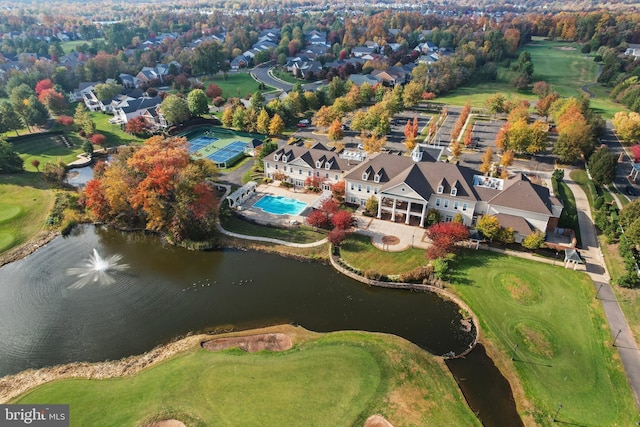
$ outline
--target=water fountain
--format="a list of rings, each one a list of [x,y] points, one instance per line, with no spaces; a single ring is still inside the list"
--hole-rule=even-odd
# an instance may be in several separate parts
[[[78,280],[68,288],[73,289],[80,289],[90,283],[97,283],[101,285],[109,285],[116,281],[109,272],[112,271],[123,271],[129,268],[129,264],[123,264],[119,263],[122,257],[119,253],[105,259],[101,257],[97,250],[94,247],[93,252],[85,262],[82,267],[73,267],[67,269],[67,274],[77,276]]]

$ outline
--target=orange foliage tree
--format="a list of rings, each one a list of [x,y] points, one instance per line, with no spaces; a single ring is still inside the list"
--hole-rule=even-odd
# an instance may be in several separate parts
[[[98,220],[112,222],[131,227],[141,227],[166,234],[175,241],[194,240],[202,241],[210,238],[214,228],[214,213],[217,206],[217,197],[213,187],[207,179],[215,176],[215,166],[208,160],[190,160],[186,139],[182,138],[154,136],[146,141],[144,145],[136,150],[124,150],[104,171],[100,176],[87,184],[85,191],[88,208]]]

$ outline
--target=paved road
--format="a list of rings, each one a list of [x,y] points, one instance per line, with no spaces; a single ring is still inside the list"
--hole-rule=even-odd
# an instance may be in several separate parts
[[[293,89],[293,84],[285,82],[279,79],[273,77],[271,73],[269,72],[273,64],[268,63],[266,64],[261,64],[253,68],[251,71],[255,77],[257,79],[267,85],[283,90],[287,92]],[[309,90],[314,91],[325,82],[323,81],[317,81],[319,82],[307,83],[302,85],[304,90]]]
[[[600,143],[607,145],[611,152],[621,159],[618,164],[617,173],[614,182],[615,187],[622,193],[623,193],[633,201],[637,196],[628,195],[627,188],[629,186],[633,187],[636,195],[640,195],[640,186],[628,179],[632,169],[632,161],[628,154],[625,150],[614,131],[613,126],[610,120],[607,120],[605,133],[600,139]]]
[[[617,348],[629,382],[635,396],[637,406],[640,410],[640,353],[622,310],[609,283],[610,278],[605,266],[603,256],[598,243],[588,201],[582,188],[569,178],[569,171],[565,171],[565,180],[575,197],[578,214],[578,218],[582,240],[582,254],[586,262],[586,270],[594,282],[597,297],[601,302],[612,333],[611,343]]]

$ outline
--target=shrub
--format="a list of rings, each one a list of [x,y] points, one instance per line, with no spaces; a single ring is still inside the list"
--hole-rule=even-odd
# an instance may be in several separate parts
[[[90,139],[93,144],[98,145],[103,145],[106,141],[106,136],[101,134],[93,134],[95,135],[91,135]]]
[[[598,196],[594,201],[594,209],[598,210],[599,209],[601,208],[604,203],[604,197],[602,196]]]
[[[622,287],[635,289],[640,287],[640,278],[637,274],[634,267],[633,271],[628,271],[627,273],[616,280],[616,284]]]
[[[364,272],[364,277],[371,280],[378,280],[381,278],[381,274],[378,272],[372,269],[369,269]]]
[[[421,266],[417,267],[410,271],[403,273],[399,275],[399,281],[406,283],[418,283],[422,282],[426,279],[429,279],[434,269],[432,265],[425,266]]]
[[[56,122],[60,124],[65,126],[69,126],[74,124],[74,118],[69,116],[63,115],[64,116],[59,116],[56,120]]]

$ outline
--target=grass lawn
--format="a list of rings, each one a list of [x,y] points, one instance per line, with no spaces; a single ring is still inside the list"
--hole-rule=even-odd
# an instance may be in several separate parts
[[[501,352],[501,357],[494,357],[501,369],[515,369],[528,403],[518,409],[534,419],[537,424],[552,425],[551,419],[559,404],[563,405],[560,420],[577,425],[629,425],[637,421],[637,409],[615,348],[611,346],[612,339],[599,302],[594,299],[595,291],[592,282],[584,273],[513,257],[481,251],[465,251],[457,258],[452,275],[452,287],[480,318],[482,334]],[[510,360],[512,349],[518,345],[515,361]]]
[[[272,71],[273,75],[279,79],[292,84],[299,83],[303,84],[307,83],[306,81],[298,79],[292,76],[292,74],[278,67],[279,68],[273,68]]]
[[[60,44],[65,54],[69,54],[71,51],[75,51],[79,45],[86,44],[90,46],[91,46],[92,42],[92,40],[72,40],[74,41],[62,42]],[[104,39],[102,38],[96,38],[95,41],[97,42],[104,41]]]
[[[48,189],[42,182],[38,174],[25,172],[20,174],[6,175],[0,175],[0,253],[26,242],[44,228],[46,217],[54,202],[54,192]]]
[[[96,125],[96,132],[102,134],[107,138],[105,146],[109,147],[114,146],[130,144],[141,143],[143,140],[133,135],[127,133],[122,130],[119,125],[113,125],[108,122],[113,116],[109,114],[105,114],[101,112],[88,112]]]
[[[220,211],[220,221],[222,226],[225,230],[246,235],[273,238],[294,243],[312,243],[324,239],[326,234],[315,231],[309,227],[303,226],[293,229],[283,229],[260,225],[245,221],[233,215],[225,203]]]
[[[587,197],[590,207],[593,212],[594,200],[597,196],[597,191],[592,181],[590,180],[586,171],[582,169],[574,169],[570,174],[571,179],[581,186]]]
[[[251,95],[255,92],[259,90],[259,83],[246,72],[237,72],[233,73],[228,73],[226,79],[220,74],[212,78],[203,79],[202,82],[205,88],[207,88],[209,84],[216,84],[222,89],[222,97],[226,99],[233,97],[243,97],[247,95]],[[268,86],[260,92],[268,92],[276,90],[272,87]]]
[[[58,136],[43,135],[42,137],[29,139],[24,141],[17,141],[13,143],[15,150],[24,161],[25,170],[32,172],[36,172],[36,168],[31,165],[31,161],[36,159],[40,161],[40,170],[47,163],[56,161],[59,159],[67,164],[77,159],[77,155],[83,152],[82,148],[82,141],[73,135],[67,135],[67,138],[72,145],[70,148],[66,147]]]
[[[480,424],[468,407],[444,363],[413,345],[396,337],[358,332],[339,332],[311,338],[282,353],[246,353],[239,350],[212,352],[199,348],[192,349],[130,377],[104,380],[69,379],[43,385],[23,396],[16,403],[69,403],[71,426],[93,425],[98,418],[102,426],[140,425],[144,420],[172,417],[188,421],[188,425],[242,426],[257,425],[284,426],[303,425],[316,426],[363,425],[368,415],[383,413],[394,425],[471,426]]]
[[[370,270],[374,270],[381,274],[388,275],[397,274],[409,271],[419,266],[426,265],[425,251],[423,249],[411,248],[401,252],[388,252],[380,250],[371,244],[370,237],[357,234],[350,234],[343,242],[340,246],[340,253],[342,258],[350,265],[357,268],[362,271]]]

